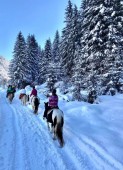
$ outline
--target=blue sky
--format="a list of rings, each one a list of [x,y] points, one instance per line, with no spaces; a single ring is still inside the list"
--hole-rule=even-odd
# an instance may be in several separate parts
[[[6,58],[7,59],[11,59],[12,57],[12,53],[16,39],[18,33],[19,33],[20,30],[26,39],[28,34],[34,34],[39,44],[43,47],[45,43],[45,40],[49,38],[50,36],[51,40],[52,40],[54,36],[57,29],[58,29],[60,33],[64,25],[65,9],[68,3],[68,0],[48,0],[50,1],[44,0],[1,0],[0,5],[0,56],[2,56]],[[72,3],[77,5],[79,8],[82,0],[71,0]]]

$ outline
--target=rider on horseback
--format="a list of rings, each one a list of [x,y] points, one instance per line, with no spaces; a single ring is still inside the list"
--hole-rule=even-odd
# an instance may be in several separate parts
[[[8,94],[13,93],[13,95],[16,91],[14,86],[10,85],[9,85],[7,90],[7,94],[6,97],[8,97]]]
[[[34,96],[37,97],[37,89],[36,91],[35,87],[34,85],[30,95],[30,104],[32,101],[32,99]]]
[[[53,89],[52,94],[53,95],[49,96],[49,100],[47,109],[45,109],[43,117],[44,118],[42,119],[47,118],[47,113],[49,110],[54,108],[58,108],[58,97],[56,93],[56,89]]]

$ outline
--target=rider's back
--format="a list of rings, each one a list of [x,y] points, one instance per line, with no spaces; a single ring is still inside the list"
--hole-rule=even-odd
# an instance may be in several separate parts
[[[49,97],[49,106],[52,107],[57,107],[58,105],[58,96],[57,95],[53,95]]]
[[[35,89],[33,89],[30,96],[35,95],[33,96],[37,96],[37,90]]]

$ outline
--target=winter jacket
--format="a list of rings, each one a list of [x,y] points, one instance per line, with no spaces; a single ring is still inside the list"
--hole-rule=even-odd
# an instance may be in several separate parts
[[[30,96],[35,95],[33,96],[37,96],[37,90],[35,89],[33,89],[30,95]]]
[[[7,92],[8,93],[14,93],[14,89],[12,87],[8,87]]]
[[[49,97],[49,106],[53,108],[53,107],[57,107],[58,105],[58,96],[57,95],[53,95]]]

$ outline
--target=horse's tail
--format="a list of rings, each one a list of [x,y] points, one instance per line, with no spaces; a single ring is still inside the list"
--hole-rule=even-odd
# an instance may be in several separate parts
[[[27,95],[27,99],[28,103],[30,99],[29,96],[30,95]]]
[[[34,104],[35,106],[35,111],[38,111],[39,102],[38,98],[35,98]]]
[[[65,145],[64,144],[63,133],[63,127],[64,121],[63,117],[61,117],[61,121],[56,120],[58,119],[56,118],[55,117],[55,121],[57,121],[59,122],[56,122],[56,134],[59,140],[61,146]]]

